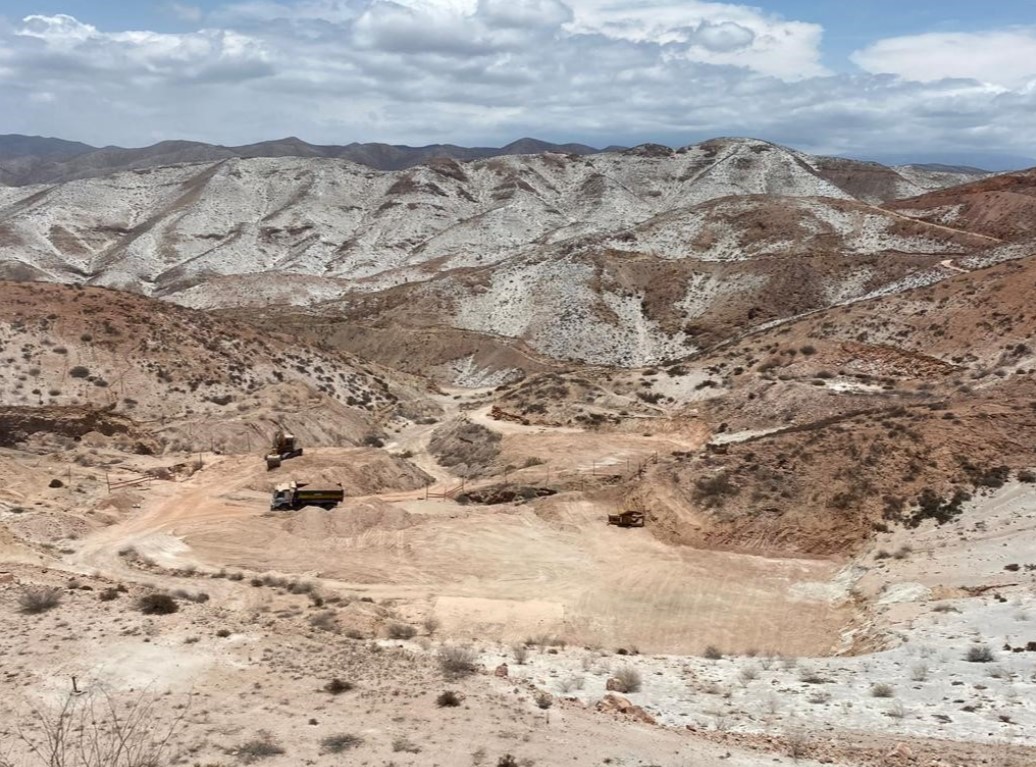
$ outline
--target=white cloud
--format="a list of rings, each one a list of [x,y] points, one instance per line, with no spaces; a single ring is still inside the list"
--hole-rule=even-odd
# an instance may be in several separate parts
[[[252,0],[205,15],[206,27],[183,35],[143,31],[103,31],[68,16],[35,15],[13,26],[0,25],[0,111],[10,132],[60,134],[97,143],[138,144],[159,135],[237,144],[290,134],[325,143],[371,140],[405,143],[502,143],[523,135],[606,144],[652,140],[680,144],[714,135],[754,135],[810,149],[847,152],[979,147],[1035,155],[1036,89],[1013,85],[1023,79],[944,80],[936,68],[921,73],[875,64],[874,71],[894,74],[831,75],[818,63],[822,29],[741,5],[693,0],[352,0]],[[31,97],[46,92],[53,101]]]
[[[195,23],[200,22],[204,15],[201,7],[178,2],[169,2],[167,6],[168,10],[174,15],[184,21]]]
[[[1036,80],[1036,28],[966,33],[933,33],[883,39],[853,54],[851,59],[866,72],[894,74],[910,80],[928,82],[949,78],[973,79],[1007,88],[1016,88]]]

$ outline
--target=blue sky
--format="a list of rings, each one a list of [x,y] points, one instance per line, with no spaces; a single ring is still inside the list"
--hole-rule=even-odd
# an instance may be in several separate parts
[[[907,157],[1006,166],[1023,164],[1036,154],[1036,1],[1000,0],[990,3],[914,0],[789,0],[744,4],[697,0],[184,0],[4,0],[0,6],[0,131],[63,136],[96,144],[143,145],[171,137],[234,144],[290,135],[325,143],[380,140],[401,143],[503,143],[523,135],[596,144],[656,142],[683,144],[718,135],[752,135],[819,152],[883,158]]]

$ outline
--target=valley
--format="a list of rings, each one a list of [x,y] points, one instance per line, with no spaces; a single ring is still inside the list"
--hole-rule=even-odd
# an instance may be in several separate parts
[[[151,736],[133,741],[162,764],[578,765],[933,767],[1024,767],[1036,761],[1036,313],[1028,301],[1036,272],[1028,199],[1032,172],[991,176],[814,157],[754,139],[719,139],[688,147],[431,159],[396,170],[376,170],[333,157],[229,157],[0,190],[0,676],[13,695],[0,696],[0,766],[29,764],[61,700],[145,715]],[[337,507],[270,511],[270,492],[283,482],[345,491]],[[277,429],[292,432],[304,451],[269,471],[263,458]],[[607,516],[642,510],[645,527],[619,528]]]

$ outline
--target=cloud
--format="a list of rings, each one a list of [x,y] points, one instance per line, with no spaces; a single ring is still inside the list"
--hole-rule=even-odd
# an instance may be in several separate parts
[[[1036,153],[1031,127],[1036,109],[1036,88],[1024,85],[1023,66],[1015,61],[1013,74],[995,79],[976,70],[909,69],[902,58],[874,53],[902,48],[879,42],[856,55],[865,72],[833,75],[820,64],[821,28],[737,4],[678,0],[250,0],[206,13],[204,29],[182,33],[101,30],[67,15],[34,15],[0,29],[0,110],[13,132],[56,134],[99,143],[140,144],[158,138],[190,138],[232,144],[291,134],[327,144],[371,139],[396,143],[503,143],[522,135],[605,144],[656,140],[677,145],[716,135],[753,135],[825,152],[936,151],[978,147],[1028,155]]]
[[[201,21],[204,15],[201,7],[178,2],[169,2],[166,7],[176,17],[186,22],[197,23]]]
[[[1036,80],[1036,28],[966,33],[933,33],[884,39],[854,53],[851,59],[866,72],[895,74],[909,80],[929,82],[950,78],[972,79],[1006,88],[1016,88]]]

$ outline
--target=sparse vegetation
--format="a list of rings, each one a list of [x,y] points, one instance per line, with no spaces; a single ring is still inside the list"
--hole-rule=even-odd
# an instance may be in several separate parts
[[[270,733],[261,730],[256,737],[239,745],[235,750],[235,754],[240,761],[246,764],[251,764],[260,760],[285,754],[285,750],[273,737]]]
[[[625,666],[616,671],[613,678],[617,682],[618,692],[629,693],[634,693],[640,691],[642,684],[642,678],[639,672],[634,668],[630,666]]]
[[[336,754],[341,753],[359,746],[364,742],[362,737],[349,733],[341,733],[324,737],[321,741],[321,746],[324,752]]]
[[[438,658],[441,669],[447,676],[466,676],[472,674],[476,671],[477,654],[472,648],[454,645],[447,645],[439,649]]]
[[[62,600],[62,592],[59,588],[44,586],[29,586],[22,589],[17,598],[19,609],[23,614],[38,614],[46,612],[58,606]]]
[[[989,663],[995,661],[995,654],[990,646],[983,644],[970,646],[965,654],[965,660],[974,663]]]
[[[890,685],[886,683],[877,683],[872,686],[870,692],[871,696],[877,698],[889,698],[894,697],[895,693],[894,688]]]
[[[397,640],[408,640],[413,638],[417,633],[417,629],[412,625],[400,623],[393,623],[388,626],[387,631],[388,637]]]
[[[158,592],[142,595],[137,601],[137,607],[140,612],[147,615],[165,615],[175,613],[179,610],[179,606],[176,600],[172,595]]]
[[[355,686],[352,682],[335,677],[324,685],[324,690],[332,695],[338,695],[353,690]]]
[[[710,660],[718,660],[723,658],[723,654],[720,649],[713,645],[708,645],[703,652],[703,657]]]
[[[453,691],[443,691],[436,699],[436,704],[440,707],[458,707],[461,703],[461,698],[459,694]]]

